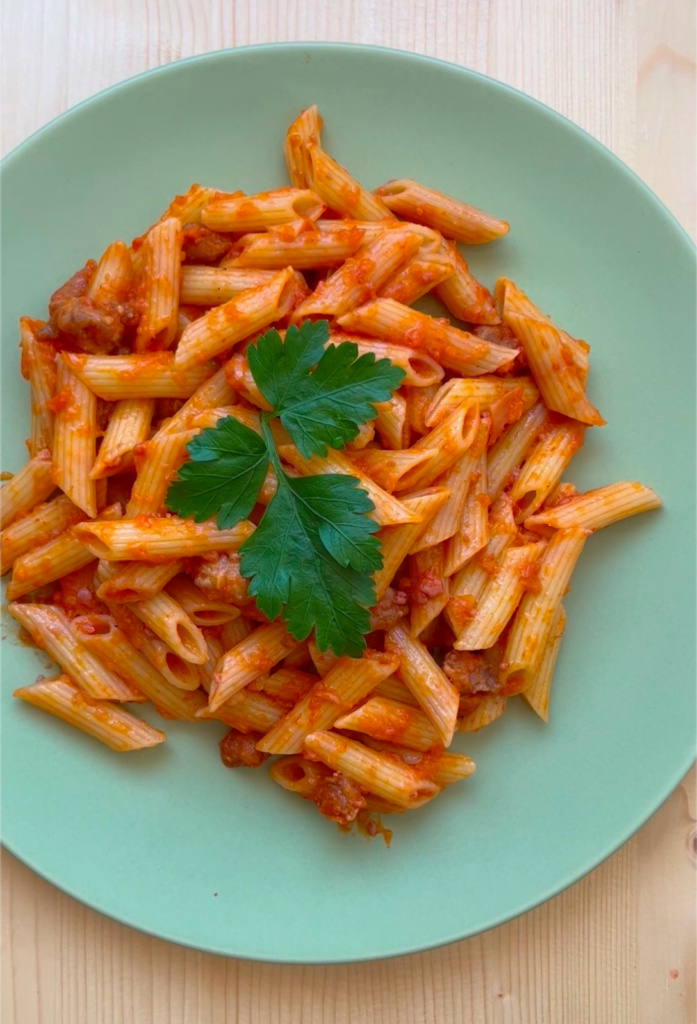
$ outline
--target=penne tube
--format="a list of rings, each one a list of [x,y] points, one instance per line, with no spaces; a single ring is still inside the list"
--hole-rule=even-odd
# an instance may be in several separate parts
[[[288,313],[296,284],[293,270],[288,268],[279,272],[266,282],[242,293],[222,305],[215,307],[187,327],[182,335],[175,354],[175,369],[188,370],[226,351],[239,342],[262,330]]]
[[[396,486],[396,490],[408,490],[427,487],[443,474],[471,447],[477,436],[480,423],[479,407],[476,402],[466,401],[456,408],[436,427],[417,441],[409,451],[437,450],[438,455],[427,463],[413,467],[403,475]]]
[[[306,163],[312,187],[326,205],[346,218],[357,220],[376,221],[394,219],[394,216],[382,200],[366,190],[341,166],[324,151],[316,141],[309,139],[305,142]]]
[[[29,444],[29,453],[32,458],[43,450],[52,447],[54,431],[54,414],[46,404],[55,396],[56,376],[56,352],[51,344],[37,339],[34,332],[38,322],[26,317],[20,317],[21,372],[23,377],[29,381],[31,393],[31,438]]]
[[[409,569],[411,604],[411,634],[417,638],[440,614],[448,602],[449,594],[449,584],[444,574],[445,544],[441,543],[409,556]]]
[[[395,675],[391,675],[377,684],[370,696],[383,698],[403,704],[418,708],[418,702],[407,686],[403,683]]]
[[[317,681],[316,676],[298,669],[288,668],[282,668],[269,675],[263,683],[262,690],[269,697],[295,704],[306,695]]]
[[[97,516],[97,503],[95,482],[89,476],[95,461],[97,425],[97,401],[94,393],[75,375],[64,361],[60,360],[57,367],[55,404],[56,408],[54,435],[52,474],[53,481],[69,498],[91,518]]]
[[[107,607],[112,618],[131,644],[144,655],[147,660],[169,685],[180,690],[193,691],[197,690],[201,682],[200,667],[182,658],[135,615],[129,606],[108,602]],[[99,569],[95,578],[99,578]]]
[[[397,673],[399,677],[412,692],[424,712],[436,729],[444,746],[449,747],[454,732],[459,704],[459,693],[433,658],[421,641],[411,635],[407,627],[399,623],[387,632],[385,638],[385,650],[399,655],[400,663]]]
[[[135,602],[129,605],[130,610],[173,650],[178,657],[187,662],[197,665],[203,664],[209,659],[205,640],[201,631],[173,597],[166,591],[161,591],[154,596],[143,601]]]
[[[227,725],[243,733],[264,733],[273,728],[285,713],[287,707],[262,692],[241,691],[214,711],[205,706],[198,711],[197,716],[199,720],[214,719],[222,721]]]
[[[378,532],[377,536],[380,541],[383,566],[373,574],[377,602],[383,597],[397,571],[420,534],[447,500],[450,492],[445,487],[431,487],[404,498],[403,505],[420,517],[419,522],[385,527]]]
[[[167,562],[180,557],[191,557],[211,551],[236,551],[253,531],[255,527],[245,519],[231,529],[218,530],[213,522],[196,523],[173,516],[162,518],[154,516],[142,515],[133,520],[123,520],[119,522],[98,522],[78,524],[74,529],[74,535],[98,557],[109,561],[130,560],[146,561],[154,563]]]
[[[419,774],[418,770],[406,764],[399,758],[383,752],[374,751],[360,743],[327,731],[316,731],[306,737],[303,749],[305,754],[320,760],[334,770],[354,779],[360,785],[383,799],[407,808],[416,808],[437,795],[440,790],[436,783]]]
[[[554,670],[566,623],[566,615],[562,605],[559,605],[557,612],[553,621],[549,636],[544,647],[541,660],[530,685],[522,694],[526,702],[543,721],[548,722],[549,696]]]
[[[327,767],[319,761],[312,761],[297,754],[283,757],[269,765],[269,775],[277,784],[288,791],[296,793],[306,799],[311,800],[319,783],[329,774]]]
[[[375,427],[373,422],[366,422],[361,425],[355,438],[351,441],[346,443],[345,447],[347,455],[351,452],[357,452],[364,449],[374,440],[375,434]]]
[[[450,497],[421,534],[409,554],[414,554],[425,549],[448,540],[464,528],[466,503],[471,481],[478,482],[481,478],[481,458],[485,451],[488,434],[488,424],[484,421],[480,421],[475,440],[439,481],[445,487],[450,491]],[[475,472],[480,475],[474,477]]]
[[[371,351],[377,360],[386,358],[405,372],[403,384],[411,387],[420,388],[439,383],[443,379],[444,372],[437,362],[422,353],[401,346],[349,334],[332,332],[329,344],[339,344],[346,341],[356,344],[360,355]]]
[[[427,464],[440,456],[436,448],[419,450],[413,449],[391,451],[378,448],[365,448],[358,451],[346,452],[346,457],[359,469],[370,477],[376,484],[387,492],[392,493],[406,473],[420,467],[424,468]]]
[[[243,615],[238,618],[230,621],[224,624],[221,631],[221,638],[226,651],[234,647],[251,634],[256,627],[254,623]]]
[[[307,476],[338,473],[355,477],[373,502],[374,510],[369,515],[382,526],[418,521],[417,514],[407,508],[404,504],[382,489],[365,473],[353,463],[346,454],[328,448],[326,457],[312,456],[309,460],[303,459],[293,444],[280,444],[279,449],[280,456],[303,475]]]
[[[538,402],[519,420],[508,427],[489,451],[487,457],[488,491],[491,500],[495,501],[508,482],[511,476],[521,463],[548,421],[548,412],[542,402]]]
[[[441,743],[439,735],[424,713],[408,704],[404,704],[379,696],[371,698],[359,707],[337,719],[333,727],[363,733],[376,739],[402,745],[408,748],[424,752]]]
[[[444,751],[435,760],[433,774],[433,779],[436,784],[443,787],[450,785],[473,774],[476,769],[475,763],[468,756]]]
[[[97,304],[112,303],[123,303],[129,298],[133,285],[133,263],[128,249],[123,241],[117,240],[110,244],[101,257],[87,290],[87,297]]]
[[[211,362],[184,368],[175,364],[173,355],[168,352],[161,352],[113,356],[97,356],[63,352],[61,358],[75,375],[94,395],[107,401],[144,398],[188,398],[213,374],[215,367]]]
[[[283,188],[247,196],[228,195],[217,193],[208,199],[201,212],[201,221],[207,228],[222,232],[239,232],[262,231],[301,219],[316,220],[327,207],[311,189]]]
[[[470,712],[458,721],[457,732],[475,732],[490,724],[502,715],[506,709],[507,697],[500,695],[494,694],[483,697],[478,703],[475,709]]]
[[[12,602],[9,606],[10,613],[30,634],[35,644],[46,651],[50,656],[88,696],[98,699],[125,701],[142,701],[141,694],[116,674],[105,667],[98,659],[93,656],[77,638],[71,628],[70,621],[63,610],[57,606]]]
[[[181,607],[195,625],[199,627],[221,625],[239,616],[240,612],[239,608],[229,603],[214,598],[208,595],[202,590],[187,576],[179,573],[167,586],[167,592]]]
[[[498,324],[500,321],[493,298],[486,288],[479,283],[470,272],[466,263],[454,242],[443,241],[443,254],[450,260],[453,271],[436,289],[436,296],[446,307],[451,315],[467,323],[484,324]]]
[[[289,635],[284,623],[279,621],[260,626],[225,654],[215,668],[209,698],[209,709],[214,712],[232,696],[260,675],[265,673],[280,661],[298,645],[298,641]]]
[[[210,690],[214,668],[217,663],[224,654],[226,649],[219,634],[218,627],[213,627],[202,630],[206,644],[208,655],[208,660],[203,665],[199,666],[200,685],[207,694]],[[242,691],[233,698],[234,702],[242,697]]]
[[[661,507],[661,500],[651,489],[637,482],[623,482],[608,485],[579,495],[525,519],[525,528],[533,531],[546,528],[564,529],[577,528],[589,531],[596,531],[630,516]]]
[[[585,394],[585,371],[577,365],[576,347],[578,343],[570,345],[573,340],[564,332],[559,331],[546,317],[538,318],[524,306],[525,312],[520,312],[516,305],[515,297],[518,290],[512,282],[500,278],[496,286],[497,300],[501,297],[503,321],[512,329],[522,346],[534,379],[548,408],[590,425],[599,426],[605,424],[604,420]],[[524,304],[528,300],[521,293]]]
[[[229,386],[225,373],[225,368],[221,368],[201,384],[177,413],[161,425],[154,437],[158,439],[168,434],[175,434],[187,429],[190,423],[202,414],[214,408],[229,407],[237,401],[236,392]]]
[[[508,233],[509,229],[508,223],[493,217],[480,210],[410,179],[391,180],[374,191],[391,211],[404,219],[420,223],[439,231],[446,237],[471,245],[483,244],[494,240]]]
[[[98,598],[103,601],[117,603],[130,603],[149,599],[158,594],[171,579],[181,572],[183,563],[178,560],[154,565],[139,561],[126,562],[119,565],[114,565],[115,572],[102,582],[97,591]]]
[[[574,527],[569,529],[560,529],[553,535],[539,564],[538,574],[540,589],[526,594],[521,601],[509,632],[500,668],[500,679],[504,694],[508,696],[522,692],[530,685],[540,664],[545,646],[550,636],[552,625],[563,597],[567,590],[571,574],[588,535],[588,531]]]
[[[202,209],[209,198],[216,193],[216,189],[206,188],[194,183],[190,187],[185,194],[176,196],[156,223],[160,224],[169,218],[176,218],[182,226],[200,223]],[[143,247],[148,232],[133,241],[131,255],[134,272],[140,274],[142,270],[144,257]]]
[[[205,695],[198,689],[188,690],[179,687],[166,679],[118,626],[112,617],[104,617],[99,630],[92,632],[82,632],[78,619],[73,620],[73,628],[77,630],[82,644],[102,663],[112,671],[122,673],[125,679],[151,702],[162,718],[197,722],[196,712],[206,705]]]
[[[380,403],[375,406],[377,414],[375,421],[375,428],[382,442],[386,447],[396,450],[402,450],[408,447],[410,437],[409,426],[407,420],[407,402],[403,395],[398,392],[394,392],[390,400],[384,403]]]
[[[32,458],[0,488],[0,527],[3,531],[19,514],[33,509],[40,503],[45,501],[56,488],[52,478],[52,467],[51,454],[48,449],[44,449]]]
[[[0,533],[0,575],[4,575],[14,565],[15,561],[32,550],[43,546],[67,531],[74,525],[86,518],[85,514],[73,504],[67,496],[61,495],[49,502],[36,506],[33,511],[18,519]]]
[[[373,750],[384,752],[400,759],[402,763],[412,766],[441,787],[445,787],[472,775],[476,769],[474,762],[465,755],[451,753],[444,750],[440,744],[430,750],[418,751],[408,748],[403,744],[399,745],[364,736],[363,744]]]
[[[31,685],[14,690],[14,696],[45,711],[93,737],[112,749],[122,752],[152,747],[167,740],[165,734],[146,723],[116,704],[105,701],[97,701],[87,698],[66,674],[50,679],[41,678]]]
[[[489,542],[489,515],[490,501],[487,491],[487,458],[485,452],[480,455],[470,479],[470,487],[464,503],[462,516],[456,532],[449,538],[446,550],[444,572],[447,577],[451,577],[460,570]]]
[[[339,659],[331,650],[321,651],[317,646],[314,640],[308,639],[308,649],[311,660],[320,677],[326,676],[330,670],[334,667]]]
[[[394,273],[420,249],[423,238],[409,226],[396,224],[385,228],[383,232],[368,240],[332,274],[318,285],[316,290],[294,311],[293,322],[299,322],[305,317],[325,315],[337,318],[371,298]]]
[[[471,376],[492,372],[511,363],[517,354],[517,350],[487,342],[471,334],[451,326],[448,321],[433,318],[390,299],[380,298],[359,307],[338,318],[339,326],[347,330],[367,334],[378,339],[424,351],[444,367]]]
[[[16,559],[13,569],[13,575],[6,591],[7,600],[12,601],[30,592],[57,580],[88,565],[96,557],[75,539],[70,528],[63,533],[42,545],[31,549]],[[100,518],[110,521],[120,518],[122,514],[122,506],[117,502],[103,511]]]
[[[489,580],[477,604],[474,616],[459,634],[453,647],[457,650],[473,651],[491,648],[497,641],[525,593],[534,591],[538,583],[536,573],[537,563],[544,549],[544,544],[528,544],[516,547],[509,547],[502,556],[496,572]]]
[[[510,500],[503,494],[489,514],[487,527],[488,541],[483,551],[468,561],[450,580],[450,596],[446,611],[446,616],[456,636],[462,631],[470,620],[492,575],[495,573],[498,561],[517,535],[517,528],[513,517]]]
[[[438,385],[434,383],[425,387],[416,389],[408,386],[403,387],[406,398],[407,412],[407,418],[410,429],[420,435],[428,434],[429,426],[425,421],[426,413],[439,390]],[[461,402],[455,402],[447,412],[451,411]]]
[[[132,455],[134,448],[149,438],[150,426],[155,407],[155,398],[140,398],[140,399],[124,400],[117,402],[111,416],[95,462],[89,474],[91,479],[101,479],[118,473],[127,463],[127,457]]]
[[[410,305],[451,277],[453,273],[453,262],[447,252],[423,252],[418,252],[382,286],[378,293],[380,297],[392,299],[405,305]]]
[[[239,268],[238,272],[280,270],[289,267],[299,270],[319,269],[333,267],[352,257],[363,244],[366,232],[350,221],[332,221],[330,230],[319,230],[316,224],[308,222],[299,234],[289,230],[280,229],[261,234],[245,235],[238,243],[239,250],[233,261],[226,263],[226,271]]]
[[[178,470],[187,458],[186,446],[199,430],[193,429],[154,438],[138,447],[135,461],[137,473],[126,510],[126,517],[131,519],[142,514],[157,515],[164,511],[167,491]]]
[[[487,410],[497,401],[509,393],[520,389],[524,412],[528,411],[539,399],[539,391],[530,377],[504,378],[484,376],[476,378],[452,378],[436,390],[424,415],[425,427],[433,427],[443,420],[453,409],[463,401],[468,399],[477,401],[481,411]]]
[[[236,392],[242,395],[248,402],[265,411],[270,411],[271,407],[258,389],[249,367],[247,357],[240,353],[235,353],[226,363],[224,368],[229,386]]]
[[[564,471],[573,456],[583,443],[585,427],[577,421],[566,419],[563,423],[555,424],[541,434],[527,456],[524,463],[511,488],[510,495],[511,500],[516,507],[516,519],[519,523],[536,512],[556,487]]]
[[[322,679],[317,681],[310,691],[257,744],[257,750],[275,754],[289,754],[301,752],[304,739],[315,730],[329,728],[340,715],[350,710],[382,680],[391,675],[399,664],[398,657],[367,649],[359,660],[346,656],[339,658]]]
[[[216,306],[227,302],[240,293],[265,283],[272,278],[273,274],[270,270],[247,269],[232,267],[225,269],[214,267],[195,265],[186,265],[181,268],[181,280],[180,303],[198,306]]]
[[[313,105],[302,111],[298,117],[289,127],[286,133],[283,150],[289,177],[292,185],[296,188],[308,188],[312,180],[311,169],[307,153],[307,145],[319,145],[322,122],[318,112],[317,106]]]
[[[135,352],[143,352],[169,348],[173,343],[177,327],[181,271],[182,225],[176,217],[169,217],[155,225],[148,233],[140,251],[142,263],[142,280],[141,284],[142,312],[134,344]]]

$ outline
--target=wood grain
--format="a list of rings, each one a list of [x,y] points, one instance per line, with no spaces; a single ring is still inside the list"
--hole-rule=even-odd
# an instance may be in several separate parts
[[[186,950],[135,932],[92,912],[52,887],[5,853],[2,860],[2,1024],[458,1024],[695,1024],[695,800],[692,774],[635,837],[579,884],[525,916],[473,939],[424,954],[368,964],[331,967],[287,967],[226,959]],[[2,145],[4,153],[60,112],[101,89],[161,63],[220,48],[279,40],[339,40],[378,44],[429,54],[482,71],[538,98],[582,126],[638,171],[695,237],[695,9],[692,0],[394,0],[34,0],[7,0],[3,8]]]

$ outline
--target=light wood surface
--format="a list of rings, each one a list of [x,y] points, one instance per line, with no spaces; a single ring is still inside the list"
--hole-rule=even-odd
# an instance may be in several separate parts
[[[329,967],[286,967],[223,959],[176,947],[111,922],[56,890],[5,853],[2,862],[2,1024],[427,1024],[695,1024],[695,869],[697,842],[694,778],[691,774],[636,836],[579,884],[525,916],[478,937],[425,954],[362,965]],[[279,40],[339,40],[378,44],[429,54],[479,70],[535,96],[575,121],[635,168],[695,237],[695,4],[687,0],[236,0],[3,0],[3,153],[62,111],[103,88],[157,64],[219,48]]]

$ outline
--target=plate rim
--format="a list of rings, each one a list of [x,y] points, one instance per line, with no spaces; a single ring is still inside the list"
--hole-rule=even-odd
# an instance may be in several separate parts
[[[187,57],[151,68],[106,87],[65,110],[31,133],[4,156],[0,162],[0,171],[7,172],[17,160],[27,157],[33,144],[45,135],[61,129],[62,124],[80,115],[83,108],[98,104],[114,93],[138,87],[142,80],[156,76],[176,75],[182,66],[197,63],[225,62],[239,55],[284,51],[291,52],[325,51],[366,52],[376,54],[381,58],[444,67],[508,94],[517,102],[532,107],[554,121],[562,130],[570,131],[589,144],[603,157],[610,160],[654,207],[670,230],[676,232],[686,256],[695,261],[697,247],[677,218],[635,171],[603,143],[577,124],[545,103],[508,84],[454,62],[423,54],[374,44],[300,40],[257,44],[225,48]],[[611,841],[591,864],[506,915],[493,914],[491,919],[435,942],[393,948],[378,954],[355,954],[348,958],[329,956],[323,958],[256,956],[201,943],[163,931],[155,931],[102,907],[98,901],[87,899],[53,878],[50,870],[39,870],[6,839],[3,828],[0,842],[4,848],[38,876],[90,909],[141,933],[188,948],[216,955],[263,963],[306,965],[361,963],[393,958],[444,947],[490,930],[527,913],[566,890],[599,867],[634,835],[661,807],[694,765],[697,749],[696,743],[669,783],[660,787],[661,793],[618,838]]]

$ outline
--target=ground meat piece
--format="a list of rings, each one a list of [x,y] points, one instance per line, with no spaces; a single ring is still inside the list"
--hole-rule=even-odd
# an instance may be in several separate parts
[[[49,318],[53,319],[59,308],[68,300],[85,296],[91,280],[96,270],[97,265],[94,260],[88,260],[84,267],[77,272],[51,295],[48,306]]]
[[[354,820],[360,811],[366,808],[366,800],[355,782],[340,772],[336,772],[319,782],[312,796],[313,801],[322,815],[342,825],[346,825]]]
[[[183,242],[182,246],[185,259],[190,262],[206,264],[217,263],[230,249],[232,242],[231,237],[217,233],[201,224],[186,224],[183,228]]]
[[[446,655],[443,664],[443,670],[458,691],[465,696],[498,692],[499,687],[496,671],[492,666],[482,655],[474,654],[470,652],[453,650]]]
[[[388,630],[398,623],[409,612],[407,592],[388,587],[385,593],[371,612],[370,623],[371,631],[380,630]]]
[[[443,593],[443,582],[441,577],[435,570],[429,569],[419,577],[415,586],[412,581],[411,594],[411,598],[414,603],[418,605],[425,605],[433,598],[438,596]]]
[[[231,768],[244,766],[252,768],[259,767],[269,755],[261,751],[256,750],[256,744],[261,738],[261,733],[252,733],[244,734],[231,727],[229,733],[220,741],[220,753],[223,764],[227,767]]]
[[[49,301],[49,322],[37,332],[37,337],[57,340],[66,344],[71,344],[88,353],[109,353],[119,346],[126,330],[137,325],[140,314],[134,303],[107,301],[98,303],[87,296],[87,291],[97,265],[91,259],[84,267],[53,293]]]
[[[219,554],[212,560],[202,560],[194,580],[195,584],[210,595],[235,604],[243,604],[249,601],[248,588],[248,580],[240,574],[240,556],[236,554]]]

